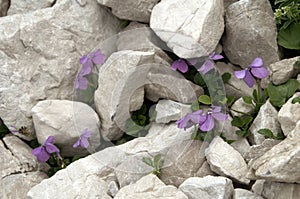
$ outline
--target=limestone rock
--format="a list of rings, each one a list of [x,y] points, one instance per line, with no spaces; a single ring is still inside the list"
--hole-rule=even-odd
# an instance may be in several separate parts
[[[151,174],[142,178],[134,184],[129,185],[124,187],[119,191],[115,197],[115,199],[138,199],[136,198],[143,199],[162,199],[166,198],[179,199],[187,199],[189,198],[175,187],[171,185],[166,185],[162,182],[156,176],[152,174]]]
[[[205,199],[231,199],[231,198],[233,191],[233,185],[231,180],[227,178],[219,176],[218,177],[212,176],[207,176],[202,178],[194,177],[189,178],[182,183],[179,187],[179,191],[180,190],[187,195],[189,199],[200,199],[198,198]]]
[[[247,184],[249,184],[250,180],[246,178],[246,175],[248,171],[247,165],[245,161],[239,152],[234,149],[233,147],[226,143],[223,139],[219,137],[215,137],[208,147],[205,152],[205,155],[210,166],[212,170],[213,171],[218,174],[224,176],[226,176],[240,183]]]
[[[89,150],[95,150],[100,144],[100,134],[99,130],[100,126],[100,122],[98,117],[94,110],[86,104],[79,102],[74,102],[66,100],[46,100],[38,102],[36,106],[33,107],[32,111],[33,119],[37,137],[40,144],[43,144],[49,136],[54,136],[55,142],[61,149],[61,154],[66,156],[83,155],[89,154]],[[82,133],[85,129],[93,133],[89,139],[89,146],[87,150],[80,147],[76,148],[73,148],[73,144],[77,141]]]
[[[158,1],[159,0],[128,0],[124,1],[114,0],[97,0],[99,4],[109,7],[112,9],[112,13],[116,16],[122,19],[124,19],[132,21],[138,21],[142,22],[149,23],[152,9],[154,6]]]
[[[115,181],[111,181],[108,186],[108,192],[107,192],[110,196],[115,197],[115,196],[119,190],[119,186],[118,185]]]
[[[191,113],[192,111],[191,106],[172,101],[173,100],[160,100],[156,106],[155,110],[156,112],[156,117],[155,119],[156,123],[168,123],[171,121],[176,121],[183,117],[188,113]]]
[[[217,62],[216,65],[215,65],[220,74],[222,75],[225,73],[230,73],[231,75],[231,77],[229,81],[225,84],[225,88],[227,96],[234,96],[236,100],[237,99],[240,98],[244,96],[252,96],[253,88],[249,88],[244,82],[244,81],[239,79],[234,76],[234,71],[240,70],[242,69],[231,64],[227,64],[222,62]],[[255,85],[254,88],[256,87]]]
[[[0,0],[0,17],[6,16],[7,14],[7,9],[8,11],[10,1],[8,0]]]
[[[196,99],[199,93],[203,93],[203,89],[188,81],[181,75],[177,72],[170,69],[170,64],[155,53],[155,52],[129,51],[114,52],[100,69],[99,74],[99,86],[95,93],[95,103],[96,109],[102,120],[101,133],[104,138],[110,140],[115,140],[122,136],[122,130],[126,133],[126,127],[130,118],[130,111],[138,110],[141,106],[143,102],[144,92],[145,85],[151,85],[152,90],[150,89],[145,89],[147,98],[149,93],[152,96],[169,99],[184,103],[190,103]]]
[[[268,68],[270,72],[270,79],[273,84],[278,85],[282,84],[286,82],[291,78],[296,76],[300,71],[299,69],[295,69],[294,64],[300,57],[293,57],[295,58],[286,59],[279,61],[270,65]]]
[[[300,198],[300,184],[293,184],[283,183],[269,182],[265,182],[263,188],[262,196],[269,199],[296,199]]]
[[[74,82],[79,66],[79,58],[84,54],[90,51],[90,47],[100,43],[105,39],[115,34],[120,30],[119,21],[106,10],[99,6],[92,0],[88,0],[86,5],[82,7],[74,0],[59,0],[52,8],[42,9],[27,14],[7,16],[0,19],[0,46],[3,46],[0,51],[0,86],[1,84],[0,92],[1,104],[0,108],[1,116],[7,126],[15,125],[16,127],[26,126],[33,130],[31,115],[31,108],[39,101],[47,99],[72,99],[74,88]]]
[[[249,129],[252,135],[250,137],[250,142],[253,144],[260,144],[265,140],[264,136],[258,133],[259,130],[264,128],[269,129],[272,131],[275,136],[277,136],[277,134],[281,132],[281,129],[280,124],[278,120],[278,113],[277,111],[270,102],[268,99],[265,104],[261,106],[261,107],[257,115]]]
[[[236,188],[238,189],[234,189],[233,195],[233,199],[262,199],[264,198],[250,191],[244,189]]]
[[[230,5],[238,1],[239,0],[223,0],[224,4],[225,9],[226,8]]]
[[[38,1],[32,0],[21,0],[23,1],[15,0],[10,0],[10,6],[7,14],[9,15],[18,14],[24,14],[40,9],[51,7],[55,2],[55,0],[42,0]]]
[[[242,138],[236,134],[236,131],[239,130],[239,129],[231,124],[232,120],[232,118],[229,114],[228,117],[226,121],[222,122],[216,123],[215,129],[217,133],[218,132],[222,133],[223,136],[228,140],[239,140]]]
[[[243,115],[244,114],[233,111],[235,110],[238,111],[248,114],[252,113],[254,109],[253,105],[247,104],[246,104],[242,98],[240,98],[234,102],[231,108],[232,109],[234,110],[229,110],[233,116],[239,116],[239,117]]]
[[[180,0],[163,0],[153,8],[150,21],[150,26],[161,39],[166,42],[168,47],[177,55],[182,58],[190,58],[206,56],[214,51],[219,42],[224,30],[224,22],[223,15],[224,13],[223,0],[213,0],[209,1],[203,0],[194,0],[190,1]]]
[[[245,153],[244,157],[247,162],[248,162],[252,159],[255,159],[261,157],[263,155],[273,147],[279,143],[281,142],[278,140],[270,139],[266,139],[259,145],[255,145],[251,146],[249,150]]]
[[[297,92],[283,105],[278,113],[278,119],[281,125],[282,130],[284,134],[285,135],[287,136],[295,127],[297,123],[300,119],[300,104],[298,103],[292,104],[292,99],[293,99],[300,96],[300,92]]]
[[[0,142],[0,158],[1,156],[0,165],[0,179],[12,175],[12,174],[28,172],[37,170],[37,168],[38,164],[36,159],[31,153],[31,148],[18,138],[14,136],[6,136]]]
[[[245,154],[247,154],[247,153],[250,149],[250,145],[247,139],[248,138],[241,138],[237,140],[230,144],[233,148],[239,152],[243,157],[244,158],[245,158]]]
[[[25,198],[23,199],[27,198],[25,197],[28,191],[34,186],[39,183],[44,179],[48,178],[48,177],[45,173],[41,172],[26,172],[28,173],[13,174],[5,177],[0,180],[1,189],[0,190],[0,194],[3,199],[7,198],[8,199],[20,199]]]
[[[300,183],[300,174],[298,171],[300,164],[300,147],[299,143],[300,139],[296,138],[292,139],[293,138],[288,137],[265,153],[260,157],[249,162],[249,167],[250,171],[248,176],[254,179],[264,179],[272,181],[292,183]]]
[[[226,30],[225,35],[223,38],[223,45],[224,51],[231,63],[239,65],[244,68],[248,67],[256,57],[260,57],[264,60],[264,65],[267,66],[279,60],[277,41],[277,31],[273,12],[269,0],[241,0],[228,6],[226,10]]]

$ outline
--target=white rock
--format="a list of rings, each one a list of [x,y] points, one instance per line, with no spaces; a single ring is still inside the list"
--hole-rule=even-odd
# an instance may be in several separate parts
[[[283,183],[269,182],[265,182],[264,185],[263,189],[262,196],[268,199],[298,199],[300,196],[300,184],[293,184]]]
[[[265,104],[261,106],[261,107],[257,115],[249,129],[252,135],[250,137],[250,142],[257,145],[262,143],[265,139],[265,137],[257,132],[261,129],[266,129],[264,128],[271,130],[276,137],[281,131],[281,129],[280,124],[278,120],[278,113],[277,111],[270,102],[268,99]]]
[[[262,199],[264,198],[250,191],[244,189],[236,188],[238,189],[234,189],[233,196],[233,198],[231,199]]]
[[[0,51],[0,86],[1,105],[0,107],[1,117],[7,126],[15,125],[16,127],[26,126],[33,130],[31,111],[32,107],[39,101],[47,99],[72,99],[74,88],[74,81],[80,65],[78,59],[84,54],[90,51],[90,48],[101,43],[104,40],[118,32],[120,28],[119,21],[106,10],[99,6],[92,0],[88,0],[86,5],[82,7],[74,0],[60,0],[52,7],[21,15],[14,15],[0,18],[0,43],[3,47]]]
[[[218,174],[224,176],[228,177],[240,183],[247,184],[249,184],[250,180],[246,178],[246,175],[248,171],[247,165],[240,153],[227,143],[221,138],[219,137],[215,137],[213,141],[211,142],[209,146],[205,151],[205,155],[210,166],[212,170],[213,171]]]
[[[115,196],[119,190],[119,186],[118,185],[115,181],[111,181],[108,186],[108,194],[113,197],[115,197]]]
[[[244,101],[242,98],[239,98],[239,99],[235,101],[232,105],[230,112],[233,116],[239,116],[239,117],[243,115],[244,114],[236,112],[237,111],[241,112],[248,114],[252,113],[254,109],[254,106],[246,103]],[[235,111],[233,110],[237,110]]]
[[[0,0],[0,17],[6,16],[7,15],[7,11],[9,7],[9,0]]]
[[[15,0],[10,0],[10,6],[7,15],[20,14],[24,14],[40,9],[51,7],[55,2],[55,0],[41,0],[37,1],[33,0],[21,0],[23,1]]]
[[[233,191],[233,185],[231,180],[227,178],[218,176],[219,177],[211,176],[207,176],[202,178],[194,177],[189,178],[182,183],[179,187],[179,191],[180,190],[187,195],[189,199],[200,199],[198,198],[205,199],[231,199],[231,198]]]
[[[193,0],[189,1],[181,0],[163,0],[153,8],[150,21],[150,26],[161,39],[166,42],[169,48],[177,55],[182,58],[190,58],[206,56],[214,50],[218,44],[224,30],[224,22],[223,15],[224,13],[223,0],[212,0],[208,1],[204,0]]]
[[[239,0],[223,0],[224,4],[225,9],[226,8],[233,3],[237,2]]]
[[[247,139],[248,138],[241,138],[237,140],[230,144],[235,150],[237,150],[245,159],[245,155],[250,149],[250,145]]]
[[[189,198],[175,187],[171,185],[166,185],[162,182],[156,176],[152,174],[151,174],[142,178],[134,184],[129,185],[124,187],[119,191],[115,197],[115,199],[162,199],[166,198],[179,199],[187,199]]]
[[[300,96],[300,92],[297,92],[282,106],[278,113],[278,119],[281,125],[282,130],[284,134],[285,135],[287,136],[295,127],[297,123],[300,119],[300,104],[298,103],[292,104],[292,100],[296,97],[298,97]]]
[[[159,0],[128,0],[124,1],[114,0],[97,0],[99,4],[110,7],[112,9],[112,13],[116,16],[122,19],[124,19],[132,21],[138,21],[142,22],[149,23],[152,9],[154,6],[158,1]]]
[[[273,84],[278,85],[282,84],[286,82],[291,78],[296,76],[300,71],[299,69],[295,69],[294,64],[300,57],[293,57],[295,58],[286,59],[276,62],[270,65],[268,68],[270,72],[270,79]]]
[[[92,108],[85,104],[80,102],[74,102],[66,100],[46,100],[38,102],[36,106],[33,107],[32,111],[32,115],[37,137],[40,144],[43,144],[49,136],[54,136],[55,140],[54,142],[61,148],[61,154],[65,156],[84,155],[89,154],[89,151],[94,151],[100,144],[100,134],[99,130],[100,126],[100,122],[98,117],[96,113]],[[77,141],[82,133],[84,129],[88,129],[88,131],[92,132],[91,136],[89,139],[89,146],[87,150],[80,147],[76,148],[73,148],[73,144]]]
[[[232,120],[232,118],[229,114],[228,117],[226,121],[222,122],[216,123],[216,125],[214,129],[217,132],[222,133],[223,136],[228,140],[234,140],[236,141],[241,139],[241,137],[236,134],[236,131],[240,129],[236,127],[231,124]]]
[[[23,196],[26,196],[27,192],[34,186],[39,183],[44,179],[48,178],[48,177],[45,173],[41,172],[26,172],[28,173],[13,174],[5,177],[0,180],[0,184],[1,188],[0,190],[0,194],[3,199],[5,198],[10,199],[17,199],[26,198]]]
[[[170,100],[160,100],[157,104],[155,109],[156,113],[156,117],[155,119],[156,123],[168,123],[171,121],[176,121],[183,117],[188,113],[191,113],[192,111],[191,107],[192,106],[183,104]]]
[[[122,130],[126,133],[126,125],[130,116],[130,111],[138,110],[141,106],[143,102],[145,85],[152,85],[152,89],[146,89],[146,97],[149,95],[162,98],[175,100],[184,103],[190,103],[194,101],[199,93],[203,93],[203,89],[188,81],[181,75],[177,72],[170,69],[170,64],[155,53],[156,52],[129,51],[114,52],[100,69],[99,74],[99,86],[95,93],[95,103],[96,109],[102,120],[101,133],[104,138],[110,140],[115,140],[122,136]]]
[[[277,31],[273,12],[269,0],[241,0],[228,6],[226,10],[226,30],[225,35],[223,38],[223,45],[224,51],[231,63],[239,65],[244,68],[248,67],[256,57],[260,57],[264,60],[264,65],[267,66],[279,60],[277,42]]]
[[[253,89],[257,86],[255,85],[254,84],[254,88],[249,88],[244,82],[244,81],[239,79],[235,77],[234,72],[234,71],[241,70],[241,68],[240,68],[229,63],[230,64],[228,64],[221,62],[217,62],[216,65],[215,65],[220,74],[222,75],[225,73],[230,73],[231,75],[231,77],[229,81],[225,84],[225,88],[227,96],[234,96],[236,100],[237,99],[240,98],[244,96],[252,96]]]
[[[262,195],[264,183],[265,183],[265,180],[256,180],[254,184],[252,185],[251,190],[252,192],[258,195]]]
[[[298,169],[300,165],[300,147],[299,143],[300,139],[299,137],[292,138],[288,137],[265,153],[260,157],[249,162],[249,172],[248,176],[254,179],[264,179],[272,181],[292,183],[300,183],[300,173]]]
[[[243,156],[248,163],[251,159],[255,159],[260,157],[266,153],[268,151],[274,146],[281,142],[278,140],[270,139],[266,139],[259,145],[254,145],[249,148],[247,152]]]

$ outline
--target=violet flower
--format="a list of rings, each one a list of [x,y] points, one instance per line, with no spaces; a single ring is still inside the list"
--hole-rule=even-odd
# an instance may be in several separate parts
[[[81,135],[77,141],[77,142],[73,144],[73,148],[77,148],[79,145],[83,148],[88,148],[89,144],[89,141],[88,140],[91,136],[92,132],[87,130],[88,129],[84,129]]]
[[[227,120],[228,116],[228,115],[221,112],[221,107],[217,106],[212,106],[212,109],[206,112],[205,115],[201,115],[201,117],[199,121],[199,128],[200,130],[205,132],[209,131],[213,129],[215,125],[215,120],[219,121],[223,121]]]
[[[209,57],[204,63],[204,64],[197,70],[203,74],[205,74],[214,68],[214,63],[213,61],[222,59],[225,58],[221,55],[215,54],[215,52],[214,52],[210,54]]]
[[[254,77],[259,78],[257,79],[262,79],[268,76],[269,75],[269,71],[263,66],[263,60],[260,58],[255,58],[251,65],[249,66],[245,69],[240,71],[236,71],[234,72],[236,77],[239,79],[243,79],[246,84],[251,88],[253,87],[254,83]]]
[[[196,64],[197,62],[197,60],[195,59],[187,60],[183,59],[179,59],[175,61],[174,61],[171,66],[171,69],[175,71],[178,70],[183,73],[186,73],[188,71],[188,67],[189,65],[192,66]]]
[[[43,145],[36,148],[32,150],[32,154],[37,157],[38,161],[43,162],[45,162],[50,158],[51,154],[56,153],[59,158],[62,159],[59,152],[60,152],[58,148],[53,144],[54,140],[54,136],[49,136]]]
[[[86,90],[88,86],[88,80],[83,76],[87,75],[84,73],[87,71],[81,70],[78,75],[75,81],[75,89]]]
[[[80,60],[80,62],[83,66],[81,71],[86,75],[91,73],[93,68],[94,64],[103,64],[105,59],[105,55],[103,54],[102,53],[100,49],[99,48],[96,52],[92,52],[87,55],[84,55]]]
[[[182,118],[177,121],[176,122],[177,126],[178,124],[178,128],[183,128],[185,131],[188,127],[189,128],[194,125],[199,123],[200,121],[200,117],[202,113],[202,110],[198,110],[198,111],[188,114]]]

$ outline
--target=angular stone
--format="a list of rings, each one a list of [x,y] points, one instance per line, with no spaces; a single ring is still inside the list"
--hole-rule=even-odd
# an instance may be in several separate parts
[[[38,1],[32,0],[21,0],[23,1],[15,0],[10,0],[10,6],[7,15],[20,14],[24,14],[40,9],[51,7],[55,1],[56,0],[42,0]]]
[[[252,192],[258,195],[262,195],[263,188],[265,181],[266,180],[256,180],[254,184],[252,185],[251,190]]]
[[[234,189],[233,196],[233,198],[231,199],[262,199],[264,198],[250,191],[244,189],[236,188],[238,189]]]
[[[239,116],[239,117],[243,115],[244,114],[236,112],[237,110],[238,111],[248,114],[252,113],[254,109],[254,106],[246,103],[244,101],[242,98],[240,98],[234,102],[231,108],[230,113],[234,116]],[[234,111],[235,109],[236,111]]]
[[[150,19],[151,12],[154,6],[158,1],[159,0],[128,0],[124,1],[114,0],[97,0],[99,4],[109,7],[112,9],[112,13],[116,16],[122,19],[124,19],[132,21],[138,21],[142,22],[149,23]]]
[[[111,181],[108,186],[108,194],[113,197],[115,197],[115,196],[119,190],[119,186],[118,185],[115,181]]]
[[[249,129],[252,135],[250,137],[250,142],[257,145],[262,143],[265,139],[266,138],[262,135],[257,132],[261,129],[266,129],[264,128],[271,130],[275,136],[281,132],[281,128],[280,124],[278,120],[278,111],[273,106],[268,99],[265,104],[261,106],[261,107],[257,115]]]
[[[269,182],[265,182],[263,188],[262,196],[268,199],[299,199],[300,197],[300,184],[293,184],[283,183]]]
[[[119,21],[106,10],[99,6],[92,0],[88,0],[86,5],[82,7],[74,0],[60,0],[52,7],[21,15],[14,15],[0,18],[0,46],[3,46],[0,51],[0,94],[1,104],[0,108],[1,116],[7,126],[15,125],[16,127],[26,126],[33,131],[33,126],[31,116],[31,108],[39,101],[47,99],[72,99],[74,88],[74,81],[80,65],[78,61],[81,55],[89,52],[91,47],[102,42],[105,39],[117,33],[120,30]]]
[[[205,152],[205,155],[209,164],[211,168],[211,170],[220,175],[228,177],[240,183],[246,184],[250,184],[250,180],[246,178],[246,175],[248,171],[247,165],[240,153],[227,143],[221,138],[219,137],[215,137],[208,147]]]
[[[247,139],[245,138],[241,138],[237,140],[230,144],[233,148],[239,152],[243,157],[244,158],[245,158],[245,154],[250,150],[250,145]]]
[[[179,191],[180,190],[187,195],[189,199],[200,199],[198,198],[205,199],[231,199],[231,198],[233,191],[233,185],[231,180],[227,178],[218,176],[219,177],[211,176],[207,176],[202,178],[194,177],[189,178],[182,183],[179,187]]]
[[[236,134],[236,131],[239,130],[239,129],[231,124],[232,120],[232,118],[229,114],[228,117],[226,121],[217,123],[216,124],[215,128],[214,128],[216,132],[222,133],[223,136],[228,140],[234,140],[236,141],[241,139],[241,137]]]
[[[296,77],[296,76],[300,71],[300,70],[295,68],[294,65],[294,64],[300,57],[293,57],[295,58],[286,59],[279,61],[270,65],[268,68],[270,72],[270,79],[273,84],[278,85],[282,84],[286,82],[291,78]]]
[[[153,96],[161,98],[170,99],[184,103],[190,103],[196,99],[199,93],[203,93],[203,89],[188,81],[181,75],[178,72],[171,70],[170,64],[152,51],[146,52],[129,50],[113,53],[106,62],[100,69],[99,74],[99,86],[95,93],[95,103],[96,109],[102,120],[101,133],[104,138],[110,140],[115,140],[122,136],[122,131],[125,132],[130,118],[130,111],[138,110],[141,106],[143,102],[144,90],[145,85],[152,85],[153,90],[149,89],[146,89],[146,98],[148,93]],[[161,88],[165,89],[165,93]]]
[[[0,179],[9,176],[13,174],[26,172],[33,171],[37,170],[38,164],[36,159],[31,153],[31,148],[18,138],[15,136],[6,136],[0,142]]]
[[[32,115],[37,137],[40,144],[43,144],[49,136],[55,136],[55,142],[61,149],[61,154],[65,156],[84,155],[89,154],[89,151],[94,151],[100,144],[100,134],[99,130],[100,126],[100,122],[98,116],[93,109],[86,104],[80,102],[76,102],[65,100],[47,100],[38,102],[36,106],[33,107],[32,111]],[[76,148],[73,148],[73,144],[78,140],[84,129],[87,129],[92,132],[91,136],[89,139],[89,146],[87,150],[80,147]]]
[[[280,141],[278,140],[270,139],[266,139],[261,143],[263,144],[258,145],[254,145],[250,147],[248,151],[245,153],[244,157],[247,162],[248,162],[252,159],[255,159],[260,157],[266,153],[268,151],[274,146],[280,143]]]
[[[224,13],[223,0],[213,0],[209,1],[203,0],[194,0],[190,1],[180,0],[163,0],[153,8],[150,21],[150,26],[161,39],[166,42],[168,47],[177,55],[182,58],[190,58],[206,56],[210,53],[214,51],[219,42],[224,30],[224,21],[223,17]]]
[[[188,199],[188,198],[185,194],[180,191],[175,187],[171,185],[166,185],[156,176],[152,174],[148,174],[150,175],[145,176],[135,183],[124,187],[118,192],[114,199],[162,199],[166,198],[179,199]]]
[[[244,96],[252,96],[253,89],[257,86],[254,85],[254,88],[249,88],[244,82],[244,81],[239,79],[234,76],[234,71],[239,70],[241,70],[241,68],[240,68],[229,63],[230,64],[228,64],[221,62],[217,62],[216,65],[215,65],[221,76],[222,75],[225,73],[230,73],[231,75],[231,77],[229,81],[225,84],[225,88],[227,96],[234,96],[236,100],[237,99],[240,98]]]
[[[0,17],[6,16],[7,14],[7,9],[8,11],[10,1],[8,0],[0,0]]]
[[[171,100],[160,100],[157,104],[155,109],[156,113],[156,117],[155,119],[156,123],[168,123],[171,121],[176,121],[183,117],[188,113],[190,113],[192,112],[191,105],[182,104]]]
[[[249,162],[249,172],[248,176],[254,179],[264,179],[272,181],[292,183],[300,183],[300,173],[297,171],[300,166],[300,146],[299,144],[300,138],[293,138],[288,137],[265,153],[260,157]]]
[[[204,177],[209,175],[214,176],[216,175],[210,168],[209,164],[208,164],[206,160],[202,165],[197,172],[195,176],[198,177]]]
[[[277,31],[273,12],[269,0],[242,0],[228,6],[226,10],[226,30],[225,35],[223,38],[223,45],[224,51],[231,63],[239,65],[244,68],[248,67],[256,57],[260,57],[264,60],[264,65],[267,66],[279,60],[277,41]]]
[[[300,119],[300,104],[298,103],[292,104],[292,100],[296,97],[298,97],[300,96],[300,92],[297,92],[282,106],[278,113],[278,119],[281,125],[281,128],[284,134],[285,135],[287,136],[295,127],[297,123]]]
[[[29,190],[34,186],[42,181],[48,177],[45,173],[41,172],[26,172],[28,173],[14,174],[5,177],[0,180],[1,189],[0,190],[0,195],[5,198],[9,198],[13,199],[14,198],[18,199],[25,198],[26,195]]]

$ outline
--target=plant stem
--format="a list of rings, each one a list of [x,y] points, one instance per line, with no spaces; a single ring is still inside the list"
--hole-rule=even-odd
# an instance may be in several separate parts
[[[237,110],[231,108],[230,110],[235,111],[233,112],[239,113],[245,115],[249,115],[250,116],[252,115],[241,111],[237,111]]]
[[[261,81],[259,80],[257,80],[257,89],[258,89],[257,93],[258,97],[257,102],[258,106],[260,104],[261,96]]]

